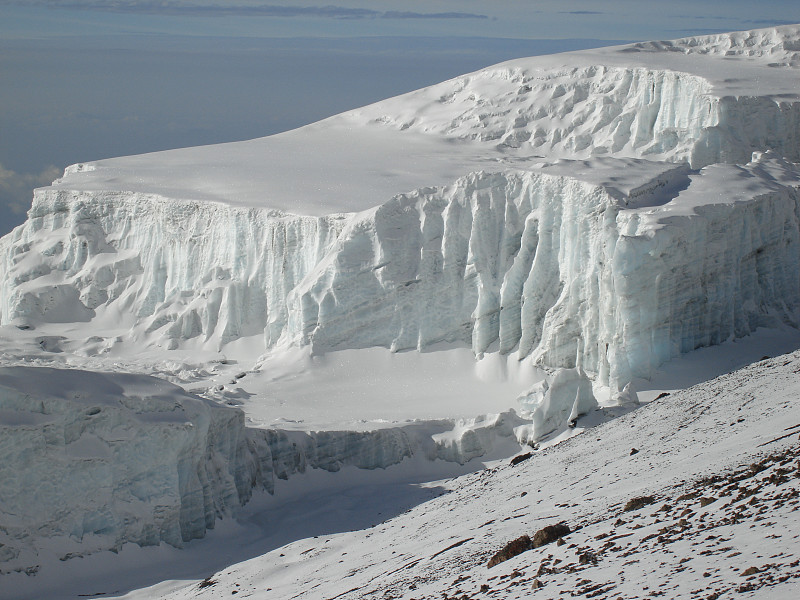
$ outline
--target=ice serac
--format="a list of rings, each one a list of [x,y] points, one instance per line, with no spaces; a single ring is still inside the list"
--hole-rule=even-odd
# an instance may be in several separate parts
[[[545,366],[570,368],[580,362],[587,372],[618,389],[674,355],[745,334],[762,325],[797,324],[797,171],[790,161],[800,160],[800,104],[797,50],[800,45],[800,27],[788,27],[626,46],[513,61],[350,112],[286,134],[241,143],[171,151],[75,166],[51,187],[37,190],[27,223],[0,241],[0,323],[35,327],[64,322],[113,323],[108,339],[161,348],[219,348],[242,338],[261,338],[264,351],[285,345],[311,345],[315,351],[381,346],[398,350],[427,348],[439,342],[469,345],[478,356],[488,351],[515,352]],[[750,163],[753,151],[769,153]]]
[[[38,552],[49,547],[61,548],[61,557],[104,549],[117,549],[127,541],[146,546],[163,542],[179,547],[191,539],[203,537],[221,516],[232,515],[251,495],[261,473],[245,432],[243,413],[191,395],[164,380],[142,375],[26,367],[1,367],[0,378],[0,532],[0,571],[35,568]],[[62,540],[53,547],[52,540]]]
[[[591,381],[579,367],[572,369],[560,369],[549,383],[545,381],[535,386],[521,398],[521,405],[530,413],[531,423],[521,428],[519,435],[527,437],[526,441],[535,442],[564,426],[575,426],[577,419],[598,407],[598,403],[593,393]]]
[[[220,518],[234,516],[259,488],[274,493],[276,481],[316,468],[332,472],[348,466],[363,469],[382,469],[412,458],[463,463],[501,448],[505,454],[518,445],[513,430],[523,422],[513,411],[476,419],[420,422],[373,431],[338,431],[304,432],[245,428],[243,412],[186,393],[182,388],[150,376],[35,367],[0,367],[0,516],[0,574],[15,571],[35,572],[38,564],[49,556],[63,560],[104,550],[118,550],[126,543],[156,545],[162,542],[178,547],[193,539],[204,537]]]

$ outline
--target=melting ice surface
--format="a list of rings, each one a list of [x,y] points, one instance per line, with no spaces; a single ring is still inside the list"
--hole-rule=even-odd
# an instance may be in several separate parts
[[[457,464],[509,454],[521,444],[547,442],[630,408],[680,384],[664,382],[663,365],[699,348],[724,344],[741,360],[749,340],[776,339],[790,348],[800,319],[800,94],[800,27],[785,27],[511,61],[269,138],[76,164],[50,187],[36,190],[27,222],[0,240],[0,362],[5,368],[0,389],[0,443],[10,475],[32,462],[44,465],[23,481],[16,476],[0,477],[0,571],[36,572],[41,555],[62,558],[133,543],[182,545],[236,512],[256,487],[273,492],[277,481],[310,470],[383,469],[412,459]],[[147,406],[181,415],[173,421],[143,418]],[[79,472],[80,491],[51,485]],[[35,515],[52,515],[57,505],[69,516],[54,522]],[[90,402],[99,376],[108,395]],[[29,505],[26,489],[50,488]],[[13,507],[32,508],[23,520]]]

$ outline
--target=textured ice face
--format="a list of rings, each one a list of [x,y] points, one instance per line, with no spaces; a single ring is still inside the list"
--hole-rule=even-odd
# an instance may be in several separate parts
[[[259,482],[259,472],[248,446],[241,412],[190,395],[170,383],[149,376],[24,367],[0,367],[0,446],[3,458],[0,468],[0,562],[8,563],[0,569],[27,569],[35,565],[38,545],[44,539],[63,539],[63,554],[118,548],[127,541],[149,546],[164,541],[175,546],[204,535],[220,516],[230,514],[251,497],[253,486]]]
[[[363,469],[382,469],[412,458],[461,463],[493,452],[505,455],[517,447],[514,429],[525,422],[512,412],[476,419],[420,422],[374,431],[297,432],[245,428],[243,412],[187,394],[182,388],[150,376],[35,367],[0,367],[0,566],[0,574],[19,570],[34,573],[43,553],[57,552],[62,559],[108,549],[117,550],[124,544],[156,545],[162,542],[179,547],[192,539],[204,537],[220,517],[235,515],[256,489],[274,490],[276,481],[314,468],[334,472],[348,465]]]
[[[39,190],[29,223],[3,240],[7,284],[2,291],[2,322],[48,323],[67,319],[106,322],[109,314],[127,314],[128,342],[175,348],[187,343],[217,349],[243,336],[261,335],[264,349],[285,345],[311,345],[315,351],[382,346],[395,350],[424,349],[440,342],[468,345],[475,354],[516,351],[544,366],[572,368],[578,363],[616,390],[677,354],[745,335],[760,326],[797,323],[798,273],[797,171],[793,165],[767,154],[745,167],[717,165],[691,175],[685,168],[631,161],[568,162],[533,170],[473,173],[445,187],[420,189],[362,213],[315,218],[202,203],[178,203],[146,196],[82,194]],[[614,180],[615,169],[628,174]]]

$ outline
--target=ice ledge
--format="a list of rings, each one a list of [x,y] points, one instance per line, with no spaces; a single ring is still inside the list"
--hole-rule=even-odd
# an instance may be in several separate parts
[[[56,553],[62,560],[103,550],[118,550],[123,544],[156,545],[162,542],[178,547],[193,539],[204,537],[220,518],[234,516],[256,489],[274,490],[276,481],[314,469],[335,472],[348,465],[363,469],[383,469],[413,458],[462,464],[488,454],[505,457],[519,449],[514,430],[525,422],[512,411],[473,419],[418,422],[376,431],[328,431],[310,432],[252,429],[244,427],[244,414],[238,409],[221,406],[185,392],[182,388],[151,376],[31,367],[0,367],[0,534],[0,574],[18,570],[35,574],[40,554]]]

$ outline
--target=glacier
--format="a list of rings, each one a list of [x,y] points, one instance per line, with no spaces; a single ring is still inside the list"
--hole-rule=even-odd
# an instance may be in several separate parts
[[[27,222],[0,240],[0,503],[0,570],[35,570],[38,554],[57,547],[59,558],[135,543],[183,545],[237,512],[256,490],[276,493],[278,481],[314,469],[383,469],[412,459],[460,464],[549,437],[602,405],[629,409],[639,403],[632,381],[650,378],[662,364],[689,351],[747,337],[760,328],[800,327],[800,26],[788,26],[510,61],[269,138],[89,162],[70,167],[50,186],[35,191]],[[519,373],[517,411],[404,420],[343,428],[259,422],[251,408],[314,366],[318,358],[378,347],[398,355],[469,351],[477,372]],[[281,356],[305,356],[297,370],[281,372]],[[436,388],[423,402],[459,403]],[[203,367],[187,367],[187,355],[197,356]]]
[[[654,368],[678,354],[748,334],[759,326],[798,325],[798,172],[794,164],[767,152],[746,165],[715,164],[700,170],[636,159],[602,159],[581,175],[582,163],[562,162],[532,170],[471,173],[448,185],[398,195],[375,208],[346,216],[310,217],[202,203],[180,203],[153,196],[38,190],[28,222],[4,240],[7,281],[2,297],[3,322],[31,325],[67,320],[89,321],[112,308],[130,318],[128,341],[175,349],[188,340],[219,348],[240,337],[261,335],[264,349],[305,344],[318,353],[345,348],[386,347],[395,350],[423,350],[441,342],[466,344],[479,356],[488,351],[515,352],[545,367],[572,368],[577,360],[602,383],[620,389],[635,377],[648,377]],[[622,170],[634,174],[622,186],[605,179]]]
[[[139,374],[90,372],[79,369],[16,366],[0,368],[0,544],[0,574],[14,572],[36,573],[44,555],[64,560],[110,549],[118,552],[126,542],[146,546],[164,543],[177,547],[205,535],[221,518],[233,518],[258,489],[274,494],[276,481],[314,468],[334,473],[345,467],[381,470],[407,459],[438,460],[462,464],[493,451],[512,452],[517,445],[515,429],[526,422],[513,412],[476,419],[425,421],[371,431],[290,431],[245,427],[244,412],[188,393],[182,388],[158,378]]]

